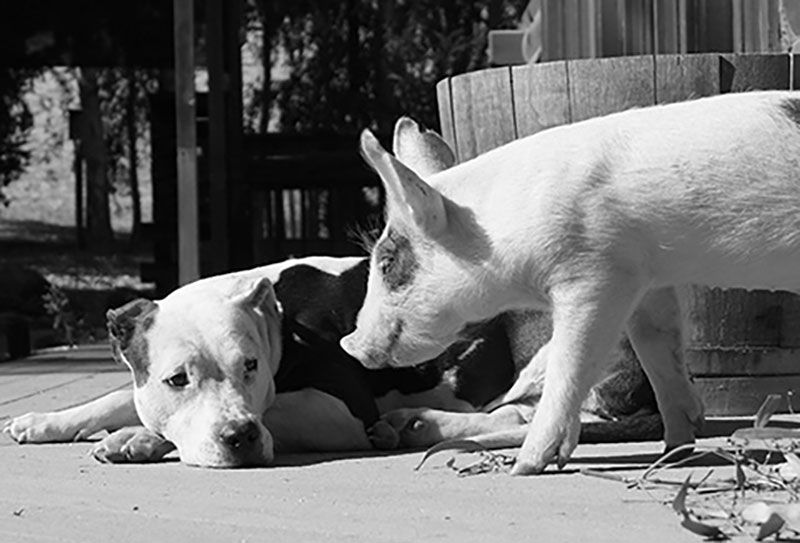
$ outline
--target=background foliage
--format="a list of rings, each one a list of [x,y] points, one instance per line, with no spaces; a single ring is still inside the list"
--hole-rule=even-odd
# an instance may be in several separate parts
[[[22,97],[29,86],[31,74],[31,70],[0,70],[0,204],[7,204],[2,188],[18,178],[26,165],[30,152],[26,145],[28,133],[32,123],[32,116]]]
[[[260,106],[262,111],[274,100],[280,115],[280,130],[288,132],[326,132],[349,133],[371,126],[380,131],[388,131],[398,115],[409,114],[431,127],[438,127],[435,83],[446,76],[482,68],[487,64],[486,46],[488,29],[514,27],[527,1],[493,0],[348,0],[344,2],[324,2],[305,0],[280,1],[258,0],[248,15],[260,19],[268,49],[274,54],[276,47],[285,52],[289,78],[269,87]]]

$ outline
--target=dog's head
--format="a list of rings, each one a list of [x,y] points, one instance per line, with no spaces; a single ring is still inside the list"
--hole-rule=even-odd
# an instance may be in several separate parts
[[[406,366],[434,358],[458,338],[471,316],[466,309],[480,289],[476,282],[475,266],[469,263],[481,255],[476,246],[483,241],[473,235],[477,229],[472,213],[451,201],[425,181],[449,168],[455,161],[452,151],[440,137],[431,131],[422,131],[414,121],[404,118],[396,124],[394,138],[394,156],[383,149],[373,135],[367,130],[361,136],[361,152],[365,159],[379,174],[386,190],[386,227],[372,251],[366,298],[357,319],[357,330],[340,341],[343,349],[369,367]]]
[[[226,275],[202,280],[179,289],[157,303],[139,298],[106,314],[114,356],[127,365],[133,373],[135,405],[140,418],[145,426],[175,444],[183,461],[188,464],[211,467],[231,467],[267,464],[273,459],[273,439],[261,421],[263,413],[273,402],[275,395],[274,374],[277,370],[281,354],[280,311],[271,283],[266,279],[245,273]]]

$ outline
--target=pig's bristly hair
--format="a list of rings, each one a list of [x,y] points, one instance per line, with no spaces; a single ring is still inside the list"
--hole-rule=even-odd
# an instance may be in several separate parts
[[[379,218],[374,216],[370,216],[365,224],[357,224],[348,228],[347,237],[364,250],[367,255],[371,254],[384,228],[384,221]]]

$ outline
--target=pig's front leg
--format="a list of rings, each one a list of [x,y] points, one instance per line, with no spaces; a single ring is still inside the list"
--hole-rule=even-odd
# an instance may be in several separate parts
[[[575,281],[555,286],[551,292],[553,304],[553,335],[547,346],[546,376],[540,404],[535,414],[513,470],[514,475],[536,474],[542,472],[551,461],[556,460],[560,468],[564,466],[577,445],[580,431],[580,408],[591,388],[599,378],[611,352],[633,307],[640,296],[640,281],[628,274],[608,274],[602,277]]]

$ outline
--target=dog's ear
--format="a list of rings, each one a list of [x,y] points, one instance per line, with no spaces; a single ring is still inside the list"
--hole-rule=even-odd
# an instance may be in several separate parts
[[[361,152],[365,159],[378,173],[386,189],[388,214],[390,219],[398,215],[414,223],[429,235],[435,235],[444,231],[447,225],[447,220],[443,196],[398,159],[387,152],[369,130],[364,130],[360,138]]]
[[[158,306],[155,302],[142,298],[138,298],[116,309],[109,309],[106,314],[108,330],[112,340],[117,341],[123,350],[127,348],[133,336],[137,323],[142,323],[150,318]]]
[[[244,304],[262,312],[266,316],[271,316],[279,320],[283,309],[277,299],[272,283],[269,279],[262,277],[254,280],[250,279],[244,283],[239,293],[236,297],[238,302]]]
[[[138,298],[116,309],[111,309],[106,312],[108,330],[113,354],[116,360],[127,365],[132,371],[138,387],[147,380],[149,361],[148,363],[147,343],[143,335],[151,326],[158,307],[156,303],[150,300]]]
[[[396,157],[420,176],[424,178],[449,168],[455,164],[455,154],[449,146],[440,135],[430,129],[423,129],[412,119],[408,117],[401,117],[395,124],[393,140],[393,152]]]

